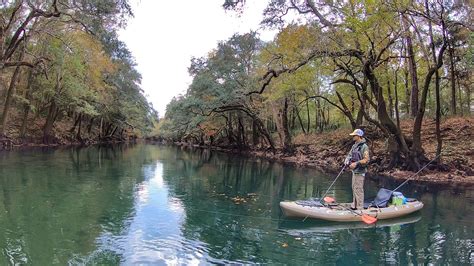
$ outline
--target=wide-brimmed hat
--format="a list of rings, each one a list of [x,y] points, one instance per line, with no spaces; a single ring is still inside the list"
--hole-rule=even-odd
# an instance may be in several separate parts
[[[355,136],[356,135],[362,137],[364,134],[363,130],[359,129],[355,129],[352,133],[348,134],[351,136]]]

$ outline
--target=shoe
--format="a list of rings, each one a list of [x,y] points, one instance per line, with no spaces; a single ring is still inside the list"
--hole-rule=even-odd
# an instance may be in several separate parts
[[[357,210],[357,208],[351,207],[349,208],[352,210]]]

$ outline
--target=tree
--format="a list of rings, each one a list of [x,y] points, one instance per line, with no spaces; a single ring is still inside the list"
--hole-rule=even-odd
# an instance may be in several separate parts
[[[66,117],[72,118],[74,122],[70,132],[78,140],[82,141],[82,125],[88,122],[87,131],[90,135],[94,125],[99,126],[100,136],[123,138],[124,132],[145,132],[150,131],[157,114],[146,100],[140,87],[140,76],[134,67],[135,63],[125,44],[118,40],[116,31],[125,24],[128,17],[133,15],[127,0],[80,1],[24,1],[20,0],[1,3],[0,72],[2,76],[11,75],[3,108],[0,133],[4,133],[8,124],[9,110],[18,104],[23,112],[20,134],[23,138],[27,131],[27,122],[30,111],[34,111],[36,115],[34,119],[46,118],[43,128],[43,140],[47,143],[54,141],[54,126],[56,121]],[[28,82],[16,82],[24,79]]]
[[[314,25],[321,35],[314,42],[312,51],[304,58],[290,66],[284,65],[270,69],[262,75],[263,81],[259,89],[252,93],[263,93],[266,89],[271,88],[271,83],[285,74],[292,74],[297,70],[319,58],[333,60],[337,67],[335,72],[338,78],[335,82],[352,84],[358,95],[363,116],[396,142],[396,158],[402,157],[405,165],[413,169],[418,169],[422,161],[426,160],[421,145],[421,127],[426,107],[426,101],[432,77],[443,65],[443,57],[446,46],[446,40],[426,50],[424,41],[430,38],[420,31],[416,25],[427,25],[434,22],[441,33],[455,25],[463,25],[460,19],[467,14],[451,3],[430,3],[436,11],[431,14],[426,14],[423,2],[406,3],[402,1],[381,4],[374,2],[339,2],[335,3],[307,1],[271,1],[264,12],[263,24],[273,27],[285,24],[284,17],[291,12],[302,18],[302,23]],[[389,78],[383,74],[388,72],[382,68],[393,68],[391,62],[404,56],[397,47],[399,43],[404,43],[407,54],[409,70],[412,80],[412,98],[411,103],[412,115],[416,109],[412,144],[403,134],[391,115],[393,107],[392,93],[385,89],[383,80]],[[419,39],[418,45],[423,51],[425,58],[437,58],[433,65],[425,65],[420,68],[414,65],[416,49],[408,29],[413,26]],[[420,102],[416,104],[418,77],[425,74]],[[224,7],[228,9],[240,8],[246,1],[224,1]],[[370,117],[364,106],[372,107],[377,116],[376,120]],[[397,26],[399,21],[403,21],[402,26]],[[453,14],[464,14],[457,17]],[[388,86],[392,83],[387,81]]]

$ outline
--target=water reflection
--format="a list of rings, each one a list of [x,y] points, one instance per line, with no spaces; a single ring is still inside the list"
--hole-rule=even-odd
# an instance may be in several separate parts
[[[150,264],[262,263],[309,264],[473,264],[473,190],[434,190],[430,187],[406,186],[405,194],[418,197],[426,204],[421,213],[399,219],[382,221],[375,226],[368,226],[362,223],[340,224],[315,221],[287,220],[282,218],[278,203],[282,200],[300,199],[317,196],[327,188],[333,177],[313,170],[274,163],[265,160],[245,158],[203,150],[145,145],[36,150],[0,153],[0,246],[2,253],[0,264]],[[341,177],[330,193],[340,201],[351,200],[349,174]],[[385,180],[367,182],[367,194],[375,194],[378,186],[396,187]]]

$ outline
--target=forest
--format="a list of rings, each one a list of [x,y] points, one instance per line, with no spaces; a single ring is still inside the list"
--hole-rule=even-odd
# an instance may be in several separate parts
[[[221,42],[204,57],[194,58],[190,61],[189,72],[193,79],[185,94],[175,97],[167,106],[165,115],[154,132],[159,138],[175,142],[192,144],[276,151],[290,154],[295,151],[295,139],[343,128],[361,128],[385,141],[384,155],[390,167],[398,166],[404,169],[417,170],[428,161],[422,140],[422,126],[427,119],[434,121],[437,162],[442,160],[443,141],[441,123],[451,117],[471,117],[472,108],[471,95],[474,56],[473,9],[472,2],[431,0],[353,1],[271,0],[263,11],[262,27],[279,30],[273,41],[262,42],[257,33],[236,34],[229,39]],[[245,11],[245,0],[225,0],[222,7],[235,15]]]
[[[1,109],[0,137],[2,146],[17,145],[24,143],[38,143],[49,144],[77,142],[82,143],[117,140],[143,136],[152,129],[158,117],[157,113],[146,99],[140,86],[141,76],[136,69],[136,63],[126,44],[119,40],[117,31],[126,25],[127,19],[134,15],[128,0],[14,0],[0,2],[0,83]]]

